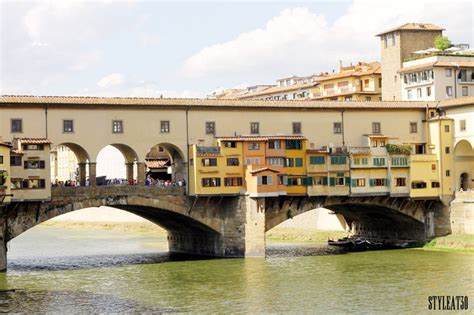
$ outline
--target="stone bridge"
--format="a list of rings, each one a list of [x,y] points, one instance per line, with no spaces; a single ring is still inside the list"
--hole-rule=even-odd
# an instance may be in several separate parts
[[[415,200],[379,196],[355,197],[305,197],[251,198],[247,196],[215,196],[203,197],[187,196],[183,187],[104,186],[94,187],[53,187],[51,202],[18,202],[0,206],[1,213],[0,222],[2,227],[0,253],[0,269],[6,270],[6,246],[7,242],[38,224],[60,215],[77,210],[90,207],[108,206],[124,210],[142,217],[168,230],[168,240],[170,252],[227,257],[265,256],[265,232],[285,221],[305,212],[322,207],[330,209],[346,222],[352,233],[368,237],[424,240],[435,235],[443,235],[449,233],[449,212],[439,201]]]

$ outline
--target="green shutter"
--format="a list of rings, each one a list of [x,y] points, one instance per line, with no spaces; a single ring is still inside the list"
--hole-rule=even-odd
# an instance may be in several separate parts
[[[357,180],[356,179],[352,179],[351,181],[351,185],[352,187],[356,187],[357,185]]]
[[[386,178],[386,184],[385,182],[386,187],[390,187],[390,179],[388,178]]]
[[[335,178],[334,177],[330,177],[330,185],[331,187],[335,186]]]
[[[370,179],[369,181],[370,187],[374,187],[374,179]]]
[[[323,186],[327,186],[328,184],[328,177],[327,176],[323,176],[322,179],[322,184]]]
[[[349,177],[345,177],[345,184],[346,186],[350,186],[351,178]]]
[[[296,167],[302,167],[303,165],[303,159],[301,158],[297,158],[295,159],[296,161]]]

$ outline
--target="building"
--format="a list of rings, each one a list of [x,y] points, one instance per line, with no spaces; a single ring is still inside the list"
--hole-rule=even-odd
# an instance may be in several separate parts
[[[404,61],[411,56],[413,52],[426,49],[433,47],[436,37],[442,35],[443,29],[433,24],[425,23],[407,23],[395,28],[390,29],[376,35],[380,37],[381,53],[381,72],[383,80],[382,93],[382,100],[402,100],[401,94],[402,88],[401,83],[400,70]]]
[[[11,200],[10,196],[11,191],[10,186],[10,178],[11,174],[10,169],[10,153],[11,145],[7,143],[2,142],[2,138],[0,136],[0,206],[2,203],[7,203]]]
[[[345,66],[346,67],[341,66],[338,73],[331,74],[327,74],[319,78],[320,88],[319,95],[313,95],[311,99],[318,100],[351,101],[378,101],[381,99],[382,77],[381,79],[380,63],[376,62],[366,63],[360,62],[355,65]]]
[[[74,152],[65,146],[58,146],[51,150],[51,178],[53,182],[62,182],[71,181],[78,182],[78,162]]]
[[[50,200],[51,196],[51,177],[50,154],[50,148],[51,142],[44,138],[14,138],[12,143],[13,147],[11,151],[10,161],[11,179],[11,192],[13,195],[10,201],[39,201]]]
[[[402,67],[399,72],[401,76],[402,82],[401,99],[405,101],[419,100],[434,101],[446,100],[471,96],[474,96],[474,54],[448,54],[420,57],[414,60],[403,62]]]

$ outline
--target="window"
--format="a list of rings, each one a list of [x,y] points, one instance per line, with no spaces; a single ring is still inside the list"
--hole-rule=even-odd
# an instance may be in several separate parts
[[[22,119],[11,119],[11,132],[14,133],[22,133]]]
[[[301,158],[295,158],[295,166],[298,167],[303,167],[303,159]]]
[[[427,187],[426,182],[419,181],[417,182],[412,182],[411,188],[414,189],[425,189]]]
[[[302,144],[301,140],[286,140],[286,149],[291,150],[301,150],[302,148]]]
[[[335,180],[335,186],[345,186],[345,179],[342,175],[342,177],[336,177]]]
[[[440,183],[435,181],[433,182],[431,182],[431,188],[439,188],[440,187]]]
[[[466,120],[460,120],[460,131],[466,131]]]
[[[217,166],[217,158],[204,158],[206,159],[202,159],[202,166],[207,167]]]
[[[11,179],[11,181],[10,185],[11,189],[22,189],[23,184],[22,186],[23,180],[21,179]]]
[[[323,177],[321,176],[317,176],[313,177],[313,185],[318,186],[322,186],[323,184]]]
[[[373,160],[373,164],[376,166],[385,166],[385,158],[374,158]]]
[[[221,185],[221,179],[219,178],[203,178],[202,181],[202,186],[205,187],[220,187]]]
[[[44,169],[45,167],[45,161],[43,160],[27,160],[29,161],[24,161],[24,169]]]
[[[450,177],[450,170],[446,170],[446,177]]]
[[[1,154],[0,157],[0,164],[4,164],[4,158]]]
[[[467,86],[463,86],[462,89],[462,96],[468,96],[468,88]]]
[[[257,143],[252,142],[248,143],[248,149],[251,150],[259,150],[260,148],[260,143]]]
[[[285,163],[287,167],[294,167],[294,159],[292,158],[286,158],[286,163]]]
[[[422,90],[423,89],[419,88],[417,90],[417,98],[421,98],[422,96]]]
[[[293,122],[292,125],[293,134],[301,134],[301,122]]]
[[[412,99],[412,90],[407,90],[407,99],[410,100]]]
[[[451,77],[452,75],[452,69],[448,69],[450,68],[446,69],[445,70],[445,76],[447,77]]]
[[[353,164],[356,165],[360,165],[360,158],[354,158],[353,160]]]
[[[370,96],[366,96],[366,101],[371,101],[371,97]]]
[[[386,179],[384,178],[376,178],[378,179],[373,179],[373,186],[378,187],[382,186],[386,186]]]
[[[377,147],[378,145],[378,141],[376,140],[372,140],[371,143],[372,143],[372,147]]]
[[[445,148],[445,153],[448,154],[450,153],[450,147],[448,146],[446,147]]]
[[[342,123],[340,122],[334,122],[333,125],[333,133],[336,134],[341,134],[342,132]]]
[[[112,123],[112,133],[123,133],[123,121],[121,120],[113,120]]]
[[[260,159],[261,158],[258,157],[254,158],[254,165],[260,165]]]
[[[450,130],[449,125],[445,125],[444,128],[445,132],[449,132]]]
[[[402,177],[404,178],[396,178],[396,187],[405,187],[406,185],[406,178]]]
[[[168,121],[161,121],[160,124],[160,132],[163,133],[169,133],[170,131],[170,122]]]
[[[224,186],[242,186],[242,177],[227,177],[225,178],[224,179]]]
[[[250,133],[253,134],[259,134],[259,123],[257,122],[251,122],[250,125]]]
[[[237,158],[227,158],[227,166],[239,166],[239,159]]]
[[[410,122],[410,133],[417,133],[417,122]]]
[[[463,82],[467,81],[467,70],[463,69],[464,70],[460,70],[460,72],[458,74],[458,79],[461,81],[465,81]]]
[[[385,36],[384,43],[386,49],[388,46],[389,39],[389,35],[387,34],[385,34]]]
[[[281,149],[281,141],[279,140],[270,140],[268,144],[269,149]]]
[[[363,158],[361,159],[362,165],[367,165],[368,163],[368,158]]]
[[[366,185],[366,179],[364,178],[358,178],[360,179],[355,179],[353,180],[355,185],[352,186],[359,187],[365,187]]]
[[[237,147],[237,143],[233,141],[225,141],[227,142],[223,142],[223,146],[226,148],[235,148]]]
[[[13,166],[21,166],[22,164],[22,156],[21,156],[14,155],[10,157],[10,165]]]
[[[346,156],[331,156],[331,164],[334,165],[342,165],[346,164]]]
[[[380,140],[380,147],[385,147],[385,140]]]
[[[427,87],[426,90],[426,92],[427,96],[431,96],[431,87]]]
[[[40,189],[45,188],[45,180],[43,179],[30,179],[26,180],[26,178],[23,182],[23,188],[34,189]]]
[[[392,157],[392,166],[408,166],[408,158],[404,157]]]
[[[379,88],[383,87],[382,86],[382,80],[380,77],[378,80],[379,84]]]
[[[70,133],[74,132],[73,124],[73,120],[63,120],[63,132],[66,133]]]
[[[251,164],[251,159],[247,158],[245,164],[246,165],[251,165],[252,163]]]
[[[453,94],[452,86],[446,86],[446,94],[447,98],[448,96],[452,96]]]
[[[215,122],[206,122],[205,124],[206,130],[206,134],[214,135],[215,133]]]
[[[323,156],[310,156],[310,164],[313,165],[318,165],[325,164],[325,157]]]
[[[303,184],[303,178],[288,178],[287,181],[287,185],[290,186],[302,186]]]
[[[41,151],[44,150],[44,145],[42,144],[23,144],[22,147],[24,151],[30,150],[29,151],[33,150],[37,150]]]
[[[285,159],[283,158],[268,158],[268,164],[274,166],[284,166],[285,164]]]
[[[258,176],[257,179],[257,185],[271,185],[272,183],[272,176]]]
[[[381,132],[381,124],[378,122],[373,122],[372,125],[372,133],[375,134],[380,134]]]

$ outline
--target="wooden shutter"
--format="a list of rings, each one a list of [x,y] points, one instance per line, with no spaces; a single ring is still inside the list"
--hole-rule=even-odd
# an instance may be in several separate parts
[[[28,169],[28,161],[24,161],[24,169]]]
[[[345,184],[346,186],[350,186],[351,178],[349,177],[345,177]]]
[[[330,185],[331,187],[335,186],[335,178],[334,177],[330,177]]]
[[[45,188],[45,179],[40,179],[39,182],[39,188]]]
[[[374,179],[370,179],[369,181],[370,187],[374,187]]]
[[[22,188],[27,189],[28,187],[28,180],[24,179],[26,180],[23,180],[22,184]]]
[[[352,187],[356,187],[357,185],[357,180],[356,179],[352,179],[351,182]]]
[[[39,162],[39,168],[41,169],[45,169],[45,162],[46,161],[42,160],[40,161]]]
[[[327,176],[323,176],[322,179],[322,184],[323,186],[327,186],[328,184],[328,177]]]

